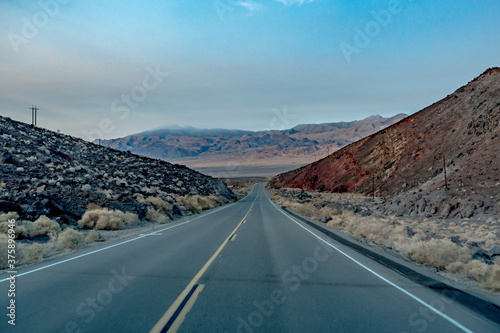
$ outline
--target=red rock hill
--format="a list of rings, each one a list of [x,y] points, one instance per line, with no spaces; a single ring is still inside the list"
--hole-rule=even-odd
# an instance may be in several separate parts
[[[498,201],[500,190],[500,68],[491,68],[475,79],[440,101],[375,134],[349,145],[325,158],[304,167],[277,176],[270,181],[270,186],[275,188],[288,187],[335,192],[353,191],[371,195],[374,183],[377,195],[382,196],[400,194],[419,187],[427,192],[442,190],[444,184],[443,163],[443,155],[445,156],[450,195],[462,197],[487,196]]]

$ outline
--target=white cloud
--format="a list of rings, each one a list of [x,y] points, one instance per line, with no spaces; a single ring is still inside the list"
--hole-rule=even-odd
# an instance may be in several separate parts
[[[247,9],[249,11],[249,15],[253,15],[255,12],[263,10],[265,8],[259,3],[255,2],[251,0],[244,0],[246,1],[242,1],[238,2],[238,5],[243,7]]]
[[[313,2],[315,0],[274,0],[284,4],[285,5],[293,5],[297,4],[300,5]]]

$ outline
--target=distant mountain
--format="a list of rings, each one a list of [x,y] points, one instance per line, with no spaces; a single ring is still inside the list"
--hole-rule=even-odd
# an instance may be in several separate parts
[[[500,68],[492,68],[440,101],[375,134],[351,144],[323,159],[298,169],[277,176],[269,183],[274,188],[288,187],[335,192],[358,192],[370,195],[375,187],[376,195],[383,196],[400,195],[397,203],[402,205],[398,209],[416,213],[431,214],[438,212],[444,216],[469,217],[479,211],[485,212],[496,210],[500,212],[499,202],[500,182]],[[445,190],[443,164],[446,164],[447,178],[449,190]]]
[[[335,151],[341,147],[378,131],[389,126],[406,117],[403,113],[390,118],[384,118],[377,115],[359,121],[332,123],[299,125],[287,130],[253,131],[218,129],[198,129],[191,127],[181,127],[175,126],[139,133],[122,138],[102,141],[102,145],[121,150],[149,157],[161,159],[173,162],[191,164],[218,164],[222,165],[230,161],[249,165],[270,164],[303,164],[317,159]]]

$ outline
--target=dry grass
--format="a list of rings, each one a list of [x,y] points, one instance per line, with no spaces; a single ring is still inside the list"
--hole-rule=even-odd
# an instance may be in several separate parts
[[[171,213],[172,211],[173,206],[171,204],[160,197],[152,197],[144,198],[140,195],[137,199],[137,201],[143,204],[149,204],[153,205],[156,209],[160,210],[164,213]]]
[[[7,213],[1,213],[0,216],[0,224],[4,223],[8,223],[8,221],[13,219],[17,221],[17,220],[19,217],[17,213],[15,212],[9,212]]]
[[[56,235],[61,231],[61,229],[58,223],[54,221],[43,215],[34,222],[27,225],[28,232],[31,237],[47,236]]]
[[[206,197],[198,195],[191,196],[180,196],[175,199],[179,204],[183,206],[189,211],[193,213],[199,213],[204,210],[208,210],[213,208],[217,205],[220,205],[222,200],[212,195]]]
[[[87,210],[82,217],[78,224],[86,226],[88,228],[103,230],[118,230],[123,229],[125,225],[135,225],[138,220],[138,216],[135,214],[129,212],[125,213],[119,210],[111,210],[105,208],[88,210]]]
[[[21,239],[25,237],[29,236],[28,229],[26,225],[31,222],[22,221],[18,220],[19,216],[16,212],[11,212],[5,213],[0,214],[0,234],[5,234],[6,236],[10,227],[9,226],[8,221],[12,219],[16,221],[14,229],[15,231],[15,239]]]
[[[87,241],[92,242],[99,242],[104,241],[104,239],[96,230],[91,230],[87,236]]]
[[[304,200],[296,199],[301,190],[291,190],[284,192],[274,191],[274,201],[279,205],[287,207],[300,215],[319,220],[330,219],[327,225],[366,242],[382,245],[387,248],[394,249],[419,263],[452,273],[456,273],[478,281],[482,287],[495,292],[500,291],[500,262],[490,265],[472,259],[470,250],[451,241],[451,237],[478,243],[485,249],[495,244],[500,244],[500,224],[498,219],[490,218],[483,223],[466,219],[459,222],[451,222],[443,220],[400,218],[393,216],[378,216],[374,214],[370,216],[364,216],[345,209],[341,215],[337,210],[324,205],[324,203],[334,202],[343,204],[352,203],[362,206],[367,202],[365,197],[355,194],[337,194],[308,192],[312,198]]]
[[[0,234],[7,234],[9,228],[7,220],[12,219],[16,220],[15,226],[14,228],[16,237],[14,239],[22,239],[29,236],[34,237],[57,235],[61,230],[59,224],[56,222],[43,215],[41,216],[34,222],[18,220],[18,216],[17,213],[9,213],[5,214],[0,214]]]
[[[444,269],[453,263],[460,264],[465,264],[471,261],[472,257],[468,250],[446,239],[432,239],[426,242],[422,242],[417,245],[407,253],[416,262],[440,269]]]
[[[152,207],[147,207],[146,214],[146,219],[151,222],[154,223],[162,224],[166,222],[167,220],[167,216],[156,209]]]
[[[33,261],[41,260],[41,259],[45,258],[48,253],[47,252],[47,246],[43,244],[39,243],[32,243],[27,246],[26,253],[26,260]]]
[[[3,234],[0,234],[0,269],[4,269],[8,267],[8,239],[7,235]]]
[[[56,242],[56,246],[58,250],[73,250],[79,247],[83,243],[84,237],[82,233],[75,230],[71,228],[67,228],[62,232],[58,235]]]

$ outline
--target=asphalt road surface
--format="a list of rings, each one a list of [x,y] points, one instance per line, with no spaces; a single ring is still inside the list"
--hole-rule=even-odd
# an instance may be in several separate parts
[[[463,306],[411,281],[351,249],[336,243],[312,228],[289,216],[270,201],[266,195],[263,184],[258,184],[249,196],[238,202],[179,223],[162,226],[155,232],[77,252],[19,270],[15,287],[15,326],[8,324],[8,274],[0,275],[0,295],[3,311],[0,332],[281,332],[500,332],[500,326]]]

